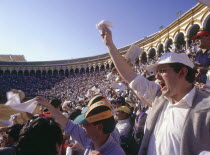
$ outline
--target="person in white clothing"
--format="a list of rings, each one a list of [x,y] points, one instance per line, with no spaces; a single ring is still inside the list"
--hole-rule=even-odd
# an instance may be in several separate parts
[[[174,52],[166,53],[161,56],[159,62],[148,68],[151,71],[156,72],[156,77],[158,84],[152,81],[148,81],[145,77],[134,72],[131,67],[124,59],[113,43],[111,32],[105,25],[101,35],[103,40],[109,51],[110,56],[121,77],[129,84],[130,88],[133,89],[138,96],[148,100],[152,103],[152,108],[146,122],[145,133],[140,148],[139,155],[161,155],[165,154],[176,155],[185,155],[198,154],[203,151],[210,151],[210,145],[209,140],[210,138],[210,96],[198,90],[194,86],[195,76],[194,65],[184,52],[180,54]]]

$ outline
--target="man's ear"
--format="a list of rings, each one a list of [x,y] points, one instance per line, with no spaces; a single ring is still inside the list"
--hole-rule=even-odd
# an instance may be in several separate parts
[[[103,129],[103,125],[104,124],[100,123],[98,124],[97,125],[97,129],[102,131]]]
[[[182,79],[180,78],[185,78],[186,77],[188,73],[188,69],[186,67],[182,67],[179,72],[179,78]]]

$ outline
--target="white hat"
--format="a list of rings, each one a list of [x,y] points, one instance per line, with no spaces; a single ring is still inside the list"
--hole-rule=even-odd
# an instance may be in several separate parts
[[[180,53],[171,52],[167,53],[164,53],[160,58],[157,64],[150,65],[146,67],[146,71],[147,70],[151,72],[157,71],[156,70],[157,66],[161,64],[177,63],[180,63],[185,65],[193,69],[194,65],[193,63],[188,57],[185,53]]]

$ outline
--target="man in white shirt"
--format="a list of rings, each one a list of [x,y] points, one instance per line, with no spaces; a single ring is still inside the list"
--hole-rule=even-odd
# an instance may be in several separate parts
[[[151,71],[155,71],[158,84],[148,80],[142,76],[136,74],[128,63],[124,59],[118,51],[113,42],[111,32],[105,25],[101,35],[105,44],[107,47],[112,60],[114,64],[121,76],[137,94],[137,95],[146,99],[152,102],[152,108],[150,113],[147,118],[145,134],[140,149],[139,154],[143,155],[147,154],[152,155],[161,155],[165,154],[176,155],[185,155],[198,154],[204,150],[209,151],[210,147],[209,138],[210,140],[210,99],[209,95],[203,93],[196,89],[193,84],[195,79],[195,73],[193,69],[194,66],[186,54],[179,54],[172,52],[163,54],[158,63],[148,68]]]

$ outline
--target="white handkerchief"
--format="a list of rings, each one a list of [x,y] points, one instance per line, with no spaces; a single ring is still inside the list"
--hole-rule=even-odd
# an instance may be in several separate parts
[[[120,87],[118,83],[114,81],[113,81],[110,86],[111,88],[115,89],[119,89]]]
[[[118,83],[120,87],[119,86],[120,91],[124,91],[127,87],[124,83]]]
[[[195,0],[197,1],[209,7],[210,7],[210,0]]]
[[[15,93],[14,93],[10,91],[11,92],[7,92],[6,94],[7,96],[7,100],[8,100],[5,104],[5,105],[9,105],[9,106],[17,104],[17,103],[20,104],[20,99],[19,94]]]
[[[99,30],[102,35],[102,31],[104,27],[104,25],[108,27],[113,27],[114,25],[110,22],[106,20],[104,20],[100,21],[97,25],[96,23],[96,28],[99,29]]]
[[[26,112],[31,113],[33,113],[34,109],[36,108],[37,102],[35,99],[30,99],[32,100],[29,100],[25,102],[18,104],[10,106],[12,107],[12,108],[17,110]]]
[[[36,107],[37,103],[38,102],[34,99],[21,103],[20,100],[19,94],[11,92],[7,92],[7,97],[8,101],[4,104],[8,106],[9,106],[14,109],[17,110],[26,112],[33,113],[33,112]]]
[[[135,63],[137,58],[144,52],[143,49],[142,49],[136,45],[134,44],[132,44],[130,48],[128,50],[125,55],[125,58],[129,63],[134,64]]]
[[[66,155],[72,155],[72,151],[71,147],[68,146],[66,149]]]
[[[112,72],[111,72],[107,74],[107,80],[109,80],[113,77]]]

